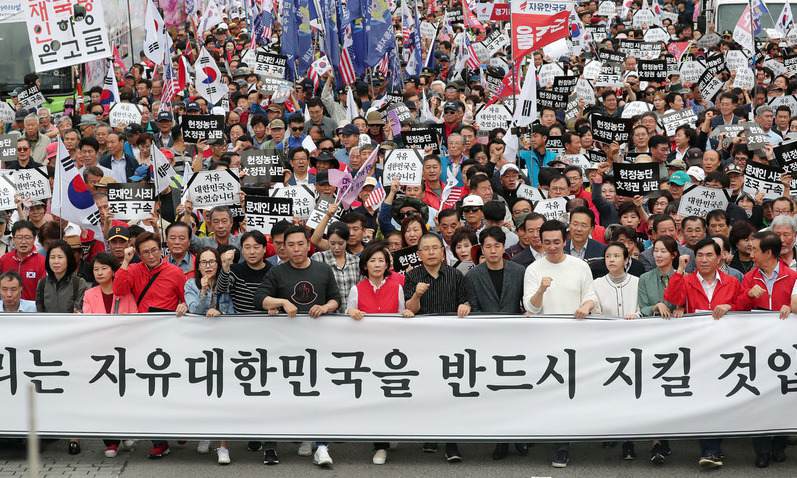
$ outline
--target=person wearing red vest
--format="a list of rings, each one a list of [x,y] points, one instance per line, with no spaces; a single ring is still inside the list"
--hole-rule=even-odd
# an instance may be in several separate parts
[[[683,274],[690,258],[685,255],[680,256],[678,269],[670,279],[669,283],[664,292],[664,299],[677,306],[682,307],[687,314],[699,311],[711,311],[714,318],[719,319],[730,310],[741,310],[736,303],[742,292],[741,285],[738,280],[719,270],[720,262],[721,248],[713,239],[705,238],[697,243],[694,248],[695,252],[697,271],[690,274]]]
[[[764,310],[779,311],[780,319],[786,319],[793,310],[797,310],[797,272],[791,269],[780,259],[781,241],[777,234],[770,231],[761,231],[752,235],[752,256],[756,267],[745,274],[742,283],[742,291],[737,304],[741,310]]]
[[[404,303],[403,281],[404,275],[391,273],[391,256],[384,242],[369,244],[362,253],[359,265],[361,274],[367,277],[352,287],[348,297],[346,312],[355,320],[362,320],[365,314],[401,314],[407,316],[414,315],[406,309]],[[374,443],[375,453],[372,460],[374,464],[380,465],[386,463],[388,443]]]
[[[35,300],[38,282],[45,277],[45,258],[35,250],[36,229],[32,222],[21,220],[15,223],[12,229],[12,239],[16,248],[0,257],[0,273],[12,271],[16,272],[22,277],[22,300]]]

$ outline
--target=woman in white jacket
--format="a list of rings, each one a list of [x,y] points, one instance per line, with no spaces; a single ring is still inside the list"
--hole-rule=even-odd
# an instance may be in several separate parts
[[[610,317],[618,317],[626,319],[634,319],[639,317],[638,294],[638,278],[626,272],[625,265],[629,257],[629,253],[625,245],[619,242],[610,242],[604,252],[604,256],[608,274],[594,281],[594,288],[600,302],[600,315]]]

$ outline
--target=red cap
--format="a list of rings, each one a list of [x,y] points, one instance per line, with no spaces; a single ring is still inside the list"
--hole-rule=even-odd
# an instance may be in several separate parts
[[[58,145],[57,141],[52,143],[48,144],[46,148],[46,156],[48,159],[52,157],[56,157]]]

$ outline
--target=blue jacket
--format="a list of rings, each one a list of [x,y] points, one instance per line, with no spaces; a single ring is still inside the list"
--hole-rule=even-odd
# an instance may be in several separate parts
[[[583,259],[586,260],[597,258],[602,258],[606,247],[602,244],[591,238],[589,238],[585,246],[585,253]],[[566,254],[570,255],[571,245],[571,241],[567,240],[565,244],[564,250]]]
[[[215,304],[215,308],[225,315],[235,314],[235,310],[229,294],[225,293],[209,293],[202,297],[200,295],[200,290],[193,278],[186,281],[184,288],[186,304],[190,313],[205,315],[211,307],[211,298]]]
[[[543,155],[534,150],[523,150],[518,152],[518,156],[525,162],[524,166],[526,169],[526,174],[530,181],[532,187],[539,187],[539,175],[541,168],[548,166],[556,157],[556,153],[547,149]]]
[[[126,163],[125,167],[127,179],[135,175],[135,171],[139,164],[133,156],[126,153],[124,153]],[[108,153],[99,160],[99,165],[112,170],[111,159],[111,155],[112,154]]]

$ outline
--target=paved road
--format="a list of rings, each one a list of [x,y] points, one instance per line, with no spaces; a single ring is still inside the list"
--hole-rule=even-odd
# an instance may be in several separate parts
[[[571,452],[571,464],[564,470],[551,468],[549,461],[550,445],[533,446],[528,457],[513,455],[499,462],[491,460],[492,444],[467,444],[460,447],[466,461],[455,465],[445,463],[441,455],[422,454],[418,444],[400,444],[398,448],[390,451],[388,464],[378,467],[370,464],[371,448],[365,444],[333,444],[330,451],[336,464],[330,469],[320,469],[312,465],[310,458],[296,456],[295,444],[281,444],[281,465],[266,468],[262,463],[260,453],[249,452],[243,443],[233,443],[231,451],[233,463],[225,467],[217,466],[214,455],[198,456],[192,442],[183,447],[175,446],[169,457],[156,461],[146,459],[147,443],[143,442],[131,453],[122,453],[115,459],[105,459],[101,441],[83,441],[83,454],[70,457],[66,452],[66,442],[60,441],[45,445],[42,455],[42,478],[74,478],[78,477],[101,478],[121,477],[125,478],[218,477],[317,477],[321,478],[344,477],[348,478],[365,477],[454,477],[504,478],[557,477],[614,477],[676,477],[681,478],[707,476],[696,467],[697,443],[693,441],[672,442],[673,455],[665,467],[653,467],[647,461],[647,444],[638,443],[637,448],[640,457],[634,462],[621,461],[619,448],[604,449],[598,444],[575,444]],[[726,466],[721,472],[723,477],[797,477],[797,446],[786,450],[791,456],[786,463],[771,465],[767,470],[758,470],[752,466],[753,454],[748,440],[730,440],[725,442]],[[25,449],[2,446],[0,450],[0,478],[20,478],[26,475]]]

